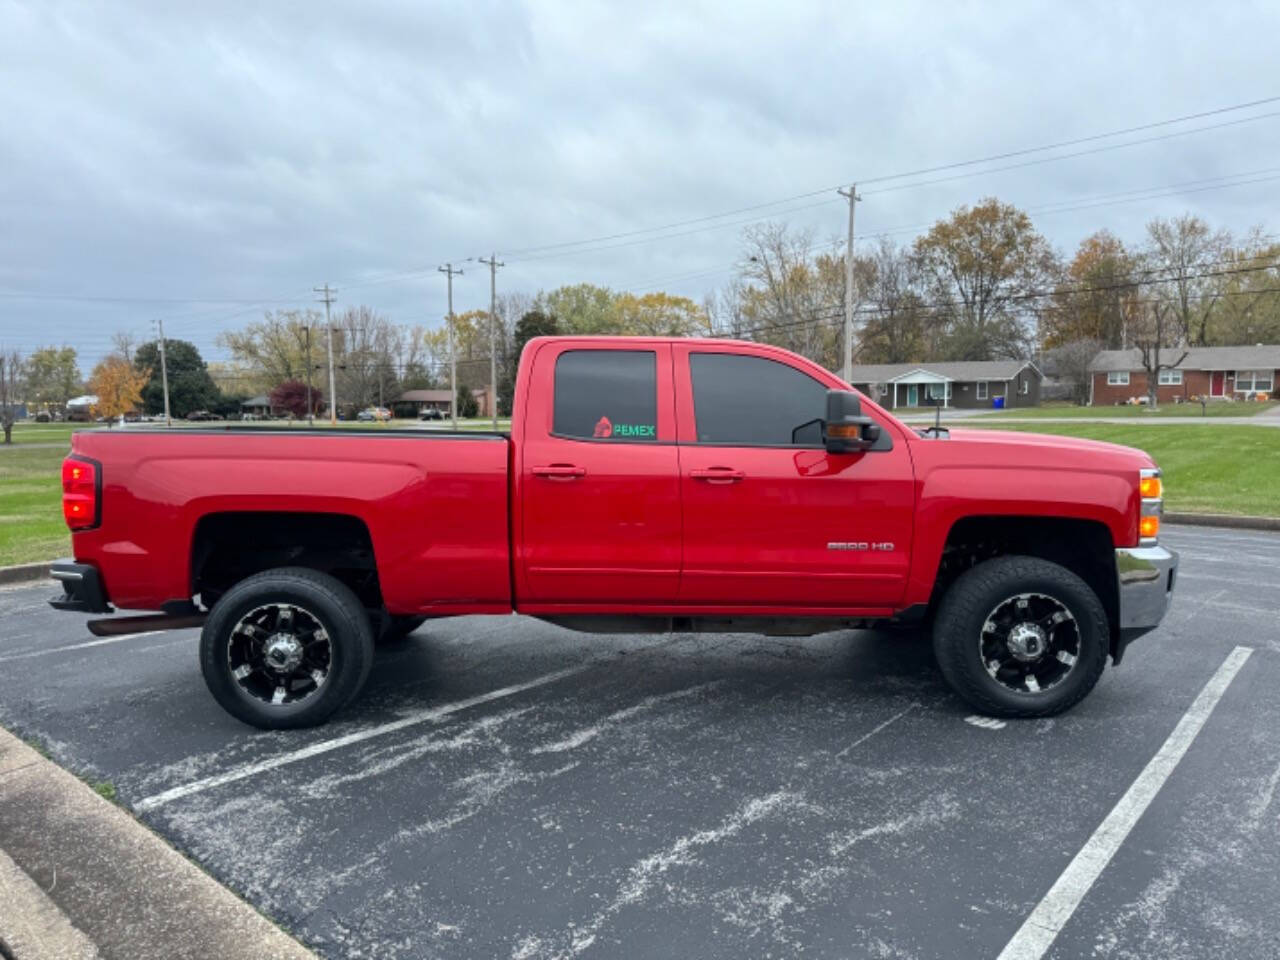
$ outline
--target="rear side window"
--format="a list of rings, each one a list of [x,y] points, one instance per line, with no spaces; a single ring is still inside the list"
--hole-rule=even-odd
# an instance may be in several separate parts
[[[553,433],[559,436],[629,442],[656,442],[657,411],[656,354],[652,351],[594,350],[569,350],[559,355],[555,368]]]
[[[738,354],[692,353],[690,358],[697,438],[700,443],[732,444],[744,446],[817,446],[821,444],[821,428],[814,421],[825,416],[827,387],[810,376],[780,362],[765,358]]]

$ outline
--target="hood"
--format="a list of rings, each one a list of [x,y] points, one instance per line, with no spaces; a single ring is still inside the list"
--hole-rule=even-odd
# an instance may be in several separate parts
[[[950,439],[936,442],[957,446],[956,454],[977,454],[989,465],[1092,466],[1140,469],[1156,466],[1151,457],[1140,449],[1112,443],[1073,437],[1006,430],[950,429]]]

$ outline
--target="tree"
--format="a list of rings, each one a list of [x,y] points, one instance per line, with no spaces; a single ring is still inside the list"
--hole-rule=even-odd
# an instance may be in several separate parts
[[[710,334],[710,320],[704,308],[687,298],[658,291],[637,296],[630,293],[621,294],[615,302],[616,322],[620,334],[636,336],[666,336],[677,337],[704,336]]]
[[[556,317],[563,332],[567,334],[616,334],[618,330],[616,303],[617,295],[610,289],[587,283],[567,285],[548,292],[540,292],[535,300],[535,309]]]
[[[197,348],[189,341],[165,338],[165,365],[167,372],[171,415],[181,419],[196,410],[210,410],[219,405],[220,395]],[[164,413],[163,372],[158,341],[150,341],[139,346],[134,356],[135,369],[150,371],[150,376],[142,391],[142,400],[146,414]]]
[[[509,417],[512,413],[515,375],[519,359],[526,344],[532,339],[539,336],[554,336],[561,332],[557,317],[537,309],[531,309],[524,313],[514,326],[512,348],[514,360],[500,380],[498,395],[500,415]]]
[[[1091,377],[1090,364],[1103,348],[1101,341],[1092,339],[1079,339],[1062,344],[1049,350],[1045,357],[1046,367],[1056,372],[1060,378],[1070,386],[1072,401],[1083,406],[1089,402]]]
[[[0,348],[0,426],[3,430],[3,442],[7,445],[12,444],[12,429],[17,417],[17,408],[22,397],[24,372],[26,368],[20,353],[15,350],[6,351]]]
[[[1051,246],[1034,228],[1027,214],[991,197],[973,208],[962,207],[915,241],[915,252],[927,276],[941,326],[938,349],[952,360],[982,360],[1025,357],[1029,348],[1028,321],[1033,300],[1027,295],[1042,288],[1058,271]]]
[[[1250,237],[1245,243],[1231,251],[1222,269],[1238,271],[1224,277],[1220,300],[1208,322],[1206,340],[1215,345],[1235,345],[1280,342],[1280,244],[1266,244],[1261,237]]]
[[[74,347],[64,345],[60,347],[41,347],[34,351],[27,360],[25,377],[28,402],[47,407],[63,408],[69,399],[79,394],[82,386],[77,361],[77,353]]]
[[[151,370],[138,370],[125,359],[113,354],[103,359],[94,367],[87,389],[98,397],[96,408],[109,424],[117,417],[137,409],[142,403],[141,392],[150,378]]]
[[[1045,312],[1045,346],[1052,347],[1074,342],[1093,340],[1101,342],[1106,350],[1124,348],[1127,328],[1134,314],[1139,287],[1139,260],[1128,252],[1121,241],[1108,231],[1101,230],[1085,238],[1065,271],[1051,304]]]
[[[1186,330],[1180,325],[1175,306],[1166,300],[1156,300],[1147,303],[1145,308],[1140,314],[1140,323],[1133,340],[1140,352],[1141,363],[1146,373],[1149,406],[1154,409],[1158,403],[1157,389],[1159,373],[1163,370],[1176,368],[1190,352],[1185,347],[1173,348],[1174,341],[1186,344]]]
[[[862,363],[902,363],[924,359],[926,311],[920,291],[919,263],[909,251],[901,248],[888,238],[882,238],[873,256],[856,258],[855,267],[855,281],[860,289],[860,300],[866,303],[869,311],[863,324],[856,357]]]
[[[245,382],[244,389],[265,392],[275,385],[290,379],[307,381],[308,367],[327,365],[324,314],[314,310],[282,310],[266,313],[262,320],[248,324],[243,330],[222,333],[217,342],[228,349],[237,363],[249,373],[251,379]],[[339,337],[335,336],[335,364],[338,356]]]
[[[478,402],[469,387],[460,383],[457,392],[456,410],[458,418],[473,418],[478,416],[479,410]]]
[[[1210,320],[1226,284],[1226,277],[1221,275],[1231,244],[1230,235],[1224,231],[1214,231],[1200,218],[1190,214],[1168,220],[1156,219],[1147,224],[1148,243],[1146,258],[1154,293],[1174,311],[1174,321],[1191,345],[1206,345]]]
[[[272,410],[282,409],[301,419],[314,414],[323,406],[323,395],[317,387],[313,386],[310,391],[311,401],[311,409],[308,413],[307,402],[308,388],[306,383],[295,379],[284,381],[271,390],[269,400]]]

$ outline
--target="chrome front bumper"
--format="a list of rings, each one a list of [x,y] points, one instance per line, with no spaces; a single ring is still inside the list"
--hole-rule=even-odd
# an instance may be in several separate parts
[[[1149,547],[1119,548],[1115,550],[1119,600],[1118,619],[1119,634],[1116,640],[1113,660],[1118,663],[1125,647],[1133,640],[1155,628],[1163,618],[1170,606],[1179,558],[1177,553],[1158,545]]]

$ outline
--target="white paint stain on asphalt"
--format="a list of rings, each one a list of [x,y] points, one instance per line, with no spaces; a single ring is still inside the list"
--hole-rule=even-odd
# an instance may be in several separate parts
[[[1184,714],[1162,746],[1035,908],[1000,954],[997,960],[1040,960],[1050,948],[1059,933],[1181,760],[1211,715],[1234,678],[1252,653],[1252,648],[1237,646],[1227,657]]]
[[[913,703],[881,723],[867,733],[860,737],[836,754],[837,759],[843,758],[858,746],[870,739],[919,706],[919,703]]]
[[[165,631],[148,631],[103,638],[85,642],[0,656],[0,662],[4,662],[27,659],[105,646],[154,635]]]
[[[993,730],[999,730],[1006,727],[1006,722],[995,718],[976,715],[971,715],[964,718],[966,723],[982,729]]]
[[[672,702],[695,696],[721,685],[724,681],[712,681],[668,693],[646,697],[631,706],[611,713],[593,725],[578,729],[553,742],[535,747],[530,751],[533,755],[563,752],[575,749],[596,738],[610,728],[630,720],[642,713]]]
[[[555,682],[580,673],[593,666],[593,662],[545,674],[526,682],[509,686],[450,704],[418,711],[400,719],[354,732],[344,736],[318,742],[296,750],[252,763],[144,798],[135,805],[139,813],[151,810],[173,801],[360,743],[423,723],[434,722],[463,710],[510,696]]]

